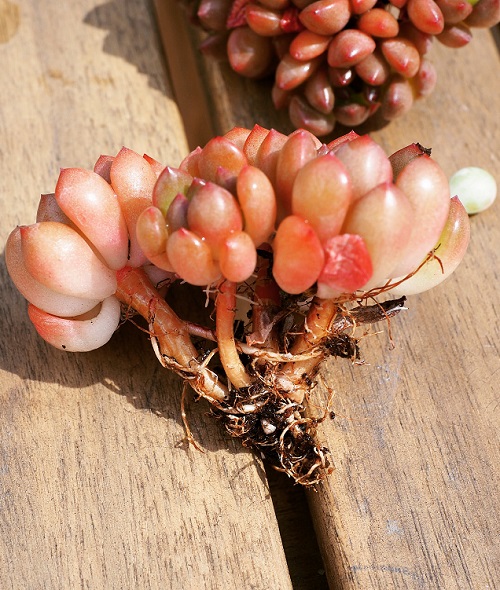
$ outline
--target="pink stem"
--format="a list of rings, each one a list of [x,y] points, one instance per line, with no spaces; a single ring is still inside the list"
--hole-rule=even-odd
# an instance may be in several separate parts
[[[220,358],[226,374],[229,380],[236,388],[240,389],[251,385],[252,381],[241,361],[235,344],[233,328],[236,306],[236,283],[228,281],[222,281],[220,285],[216,300],[216,334]]]
[[[338,305],[332,300],[314,298],[308,313],[304,326],[304,330],[296,339],[290,351],[294,355],[304,354],[310,351],[329,335],[333,321],[338,311]],[[305,360],[287,363],[283,366],[278,378],[278,384],[286,393],[287,397],[298,403],[302,403],[310,387],[308,379],[304,379],[304,374],[309,378],[313,377],[324,355],[317,355]]]
[[[117,272],[118,285],[116,296],[120,301],[136,311],[149,323],[151,334],[158,342],[162,357],[167,359],[172,359],[181,366],[176,371],[188,379],[192,387],[201,395],[211,400],[222,401],[227,395],[227,389],[219,382],[217,377],[212,371],[196,363],[198,353],[190,338],[186,323],[178,317],[153,286],[144,271],[137,268],[125,267]]]

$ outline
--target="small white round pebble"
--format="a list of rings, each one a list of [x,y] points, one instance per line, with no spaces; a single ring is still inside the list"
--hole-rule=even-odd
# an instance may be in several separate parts
[[[483,169],[478,167],[468,167],[458,170],[450,179],[450,189],[452,198],[456,194],[464,206],[468,214],[475,214],[483,211],[492,205],[495,200],[497,192],[497,185],[495,179],[490,173]]]

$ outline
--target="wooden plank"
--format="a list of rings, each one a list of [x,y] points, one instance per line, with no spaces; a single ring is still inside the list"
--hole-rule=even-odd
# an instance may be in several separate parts
[[[335,391],[333,407],[339,417],[321,428],[322,439],[334,452],[337,470],[317,492],[308,496],[331,587],[340,589],[403,588],[493,588],[500,575],[498,494],[499,406],[495,378],[500,370],[498,350],[499,328],[496,310],[498,279],[499,212],[497,206],[472,219],[472,243],[466,259],[454,277],[431,293],[410,298],[408,313],[391,321],[393,350],[385,326],[383,334],[364,338],[361,348],[367,365],[351,367],[344,362],[328,362],[313,401],[324,406],[331,390]],[[499,182],[500,124],[498,119],[500,84],[498,50],[489,31],[474,31],[474,41],[464,49],[451,50],[435,44],[432,53],[439,77],[437,89],[431,97],[415,105],[410,115],[372,133],[389,154],[414,140],[433,148],[433,154],[448,175],[466,165],[482,166],[494,174]],[[207,101],[214,116],[214,129],[221,134],[235,125],[251,127],[255,122],[287,133],[291,129],[284,113],[274,113],[269,96],[270,84],[239,79],[226,65],[198,57],[199,74],[207,86]],[[190,29],[194,47],[201,36]]]
[[[64,354],[43,343],[28,321],[25,303],[11,284],[2,260],[1,269],[2,313],[0,412],[0,588],[70,588],[107,589],[292,588],[264,472],[255,457],[227,438],[207,415],[206,404],[189,404],[190,427],[206,453],[187,447],[180,418],[180,381],[158,366],[146,336],[127,324],[105,348],[88,354]],[[148,1],[106,2],[78,0],[55,4],[46,0],[19,3],[0,0],[0,140],[2,191],[1,243],[16,224],[32,222],[40,193],[53,190],[60,166],[91,166],[100,153],[116,153],[123,144],[176,166],[187,151],[186,139],[162,61],[152,7]]]
[[[395,588],[494,588],[500,577],[500,525],[498,495],[500,476],[498,466],[500,409],[496,379],[500,371],[498,305],[500,224],[498,205],[471,219],[472,237],[469,253],[455,275],[434,291],[408,298],[409,312],[391,322],[395,348],[391,351],[387,331],[362,343],[367,367],[349,367],[333,361],[325,370],[325,381],[335,389],[334,406],[341,418],[325,427],[324,435],[336,458],[337,473],[309,500],[329,574],[342,589]],[[462,50],[452,51],[436,44],[432,54],[439,73],[438,89],[426,102],[420,102],[408,116],[373,134],[390,153],[414,140],[433,148],[433,155],[449,176],[463,166],[474,165],[488,169],[500,183],[500,119],[500,64],[497,48],[489,31],[474,33],[474,42]]]

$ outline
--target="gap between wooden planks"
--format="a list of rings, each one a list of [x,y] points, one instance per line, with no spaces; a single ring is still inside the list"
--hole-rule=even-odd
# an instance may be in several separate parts
[[[199,38],[196,30],[188,26],[186,13],[175,0],[156,0],[155,4],[161,36],[164,44],[165,54],[174,92],[184,124],[189,145],[191,149],[204,144],[212,137],[221,131],[222,118],[225,111],[224,104],[231,99],[228,92],[216,92],[209,100],[207,96],[207,80],[218,71],[210,69],[213,64],[208,63],[207,71],[200,68],[200,55],[195,51]],[[324,573],[324,566],[319,550],[304,490],[294,485],[283,475],[271,469],[266,469],[270,492],[272,497],[293,586],[297,590],[322,590],[329,586]],[[228,115],[234,116],[233,110],[227,109]]]
[[[340,418],[322,428],[323,441],[333,450],[338,470],[308,500],[331,587],[340,589],[433,588],[439,589],[492,588],[500,577],[498,490],[500,486],[498,465],[500,404],[494,378],[499,372],[497,301],[500,229],[498,205],[471,220],[473,236],[469,254],[456,275],[435,291],[409,300],[410,312],[391,321],[394,349],[390,345],[386,326],[382,326],[383,334],[362,341],[366,367],[350,367],[338,361],[327,364],[315,401],[322,408],[334,389],[333,406]],[[433,155],[449,176],[462,166],[475,165],[488,169],[499,182],[500,124],[500,66],[497,47],[490,31],[474,31],[474,41],[464,49],[452,50],[435,43],[431,56],[438,70],[439,84],[431,97],[416,104],[409,115],[375,131],[365,126],[390,154],[414,140],[433,148]],[[251,128],[255,123],[284,132],[292,130],[284,113],[274,112],[269,96],[270,84],[239,79],[227,66],[202,58],[195,49],[202,35],[183,21],[174,0],[156,0],[156,4],[176,96],[183,117],[189,119],[195,110],[203,114],[204,126],[190,128],[190,147],[205,144],[207,134],[220,134],[237,125]],[[286,485],[275,488],[275,505],[286,492]],[[290,510],[304,509],[299,498]]]

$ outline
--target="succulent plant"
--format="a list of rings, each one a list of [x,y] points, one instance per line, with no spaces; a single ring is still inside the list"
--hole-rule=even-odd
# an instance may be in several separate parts
[[[316,443],[313,436],[320,418],[305,417],[305,405],[321,362],[332,355],[359,361],[359,326],[389,319],[404,309],[405,294],[414,294],[433,287],[451,274],[463,257],[469,241],[469,217],[457,197],[451,198],[447,177],[422,145],[411,144],[389,157],[371,137],[352,132],[325,145],[305,129],[287,135],[255,125],[253,129],[236,128],[190,153],[177,168],[165,167],[152,158],[123,147],[115,157],[101,155],[92,171],[78,168],[62,169],[53,194],[42,195],[35,224],[14,228],[6,244],[6,265],[16,286],[29,302],[28,313],[38,333],[53,346],[78,353],[105,345],[122,322],[137,314],[144,318],[158,361],[181,376],[197,395],[209,401],[213,412],[231,434],[268,457],[271,463],[304,485],[315,485],[332,469],[329,451]],[[165,299],[163,291],[176,280],[203,289],[216,321],[203,326],[180,318]],[[245,307],[242,321],[235,322],[238,305]],[[378,301],[374,298],[387,294],[396,298]]]
[[[330,134],[337,122],[348,127],[357,127],[377,112],[387,122],[406,113],[416,99],[429,95],[435,86],[437,73],[427,54],[434,38],[448,47],[457,48],[464,46],[471,40],[473,27],[492,27],[500,21],[500,2],[495,0],[202,0],[194,3],[198,22],[211,33],[202,44],[204,52],[220,55],[225,52],[233,70],[245,77],[254,78],[274,75],[272,98],[276,108],[287,108],[294,127],[307,129],[319,136]]]

